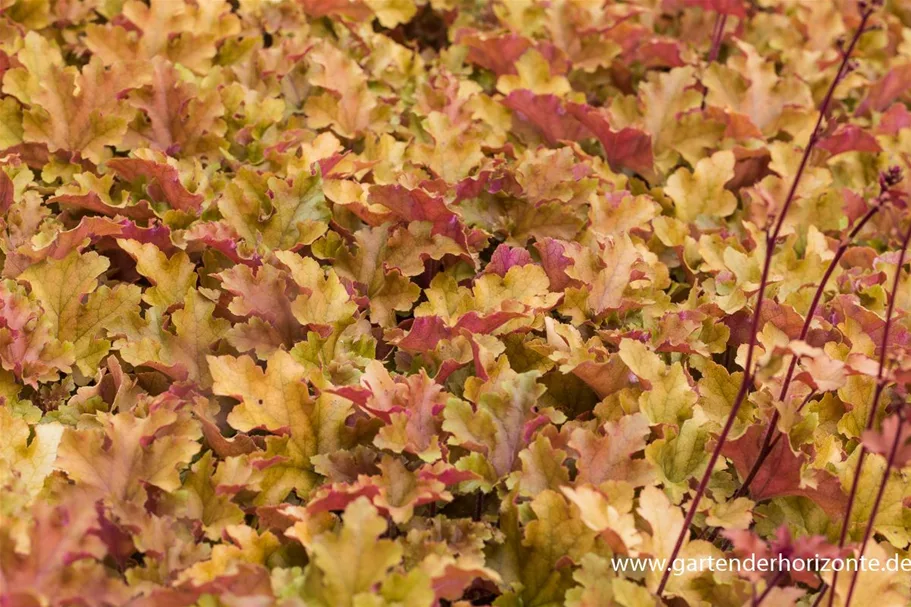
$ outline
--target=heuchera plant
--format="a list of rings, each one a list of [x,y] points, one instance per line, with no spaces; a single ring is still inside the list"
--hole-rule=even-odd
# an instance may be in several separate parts
[[[911,573],[897,569],[819,568],[820,559],[911,559],[911,208],[911,4],[898,1],[769,0],[0,0],[0,607],[66,606],[499,607],[807,606],[904,606],[911,602]],[[789,570],[729,570],[706,562],[753,557],[802,564]]]

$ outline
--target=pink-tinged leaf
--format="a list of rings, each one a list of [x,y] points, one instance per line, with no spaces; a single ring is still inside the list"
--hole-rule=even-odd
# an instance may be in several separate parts
[[[486,315],[480,315],[475,312],[470,312],[460,317],[454,326],[449,326],[440,316],[421,316],[414,319],[410,330],[404,338],[397,342],[397,346],[404,350],[412,352],[428,352],[433,350],[441,340],[450,339],[459,334],[488,334],[511,320],[522,317],[521,313],[501,311]]]
[[[190,193],[181,183],[177,169],[168,164],[147,160],[124,158],[117,158],[108,161],[107,166],[112,169],[123,179],[129,182],[135,182],[141,180],[147,180],[147,191],[154,200],[164,200],[171,208],[195,214],[200,212],[203,199],[202,195]]]
[[[750,139],[758,139],[762,138],[762,132],[751,120],[749,116],[731,110],[727,108],[721,108],[713,106],[708,106],[704,111],[706,118],[719,123],[726,125],[724,136],[738,141],[742,141]],[[768,154],[767,150],[762,148],[754,150],[745,150],[741,148],[735,148],[735,153],[740,149],[742,154],[745,151],[755,154]]]
[[[541,416],[549,413],[538,408],[538,400],[546,388],[535,380],[540,374],[536,371],[529,371],[504,378],[486,379],[492,383],[489,388],[477,398],[476,406],[460,399],[449,401],[445,410],[443,429],[453,435],[449,443],[483,455],[499,478],[514,470],[519,462],[518,454],[534,433],[545,421]]]
[[[87,211],[114,218],[120,216],[135,220],[146,220],[155,216],[147,201],[141,200],[134,204],[119,206],[110,205],[106,202],[94,191],[90,191],[84,194],[64,194],[52,197],[49,202],[60,204],[65,208]]]
[[[286,344],[291,344],[300,326],[292,311],[292,294],[296,291],[290,276],[271,265],[263,265],[255,268],[244,265],[236,265],[216,275],[222,282],[223,288],[233,296],[229,305],[229,311],[241,318],[255,317],[261,319],[277,331]]]
[[[573,374],[584,382],[601,398],[611,395],[630,385],[629,370],[618,356],[614,355],[605,362],[583,361],[572,370]]]
[[[515,119],[519,122],[527,124],[534,128],[549,145],[554,145],[562,141],[577,141],[590,136],[588,129],[584,126],[573,116],[566,111],[560,98],[554,95],[537,95],[530,91],[525,89],[512,92],[501,102],[507,107],[513,110]]]
[[[15,157],[20,159],[31,169],[39,171],[50,161],[53,156],[48,149],[47,145],[39,143],[23,143],[2,150],[3,155],[9,157]],[[91,163],[85,160],[73,159],[74,162],[87,170],[92,168]]]
[[[380,428],[374,443],[381,448],[397,453],[408,452],[426,461],[434,461],[442,457],[443,449],[439,439],[441,419],[439,415],[445,405],[447,396],[440,385],[430,378],[423,370],[417,374],[406,377],[399,376],[393,377],[379,361],[371,361],[361,378],[361,387],[344,387],[332,392],[355,401],[362,409],[382,420],[384,426]]]
[[[525,249],[511,247],[505,244],[500,244],[494,252],[489,263],[485,268],[485,272],[491,272],[504,277],[510,268],[516,266],[522,266],[533,263],[529,252]]]
[[[772,301],[768,301],[763,303],[759,324],[760,332],[766,323],[770,323],[785,334],[791,339],[796,339],[800,334],[804,320],[791,306]],[[725,322],[731,331],[730,338],[732,343],[738,344],[747,343],[749,339],[751,318],[747,311],[741,311],[726,318]]]
[[[679,67],[686,64],[681,53],[687,48],[679,40],[669,37],[658,36],[653,29],[637,23],[630,19],[622,19],[602,34],[618,44],[622,50],[620,60],[614,62],[613,67],[618,73],[620,87],[627,89],[633,85],[629,80],[628,65],[632,63],[642,63],[644,67],[655,68],[668,68]]]
[[[457,601],[474,582],[479,579],[495,581],[495,572],[485,567],[465,567],[458,564],[448,564],[441,574],[435,576],[433,580],[433,590],[437,600],[444,599],[451,602]]]
[[[476,31],[463,29],[457,32],[455,38],[456,43],[467,46],[469,50],[467,60],[493,72],[498,76],[517,74],[515,65],[521,56],[530,48],[534,47],[544,58],[549,63],[551,74],[566,74],[570,66],[565,54],[554,45],[545,41],[540,41],[534,44],[528,38],[512,33],[508,34],[489,36]]]
[[[5,604],[26,606],[44,604],[82,604],[94,606],[122,604],[129,596],[124,585],[108,575],[96,560],[104,557],[106,552],[104,544],[97,535],[101,527],[95,508],[90,504],[75,506],[53,506],[40,502],[35,508],[32,522],[28,527],[29,549],[21,554],[16,549],[16,542],[9,537],[6,529],[0,531],[0,598]]]
[[[846,556],[849,552],[829,543],[824,536],[814,535],[805,535],[794,539],[787,525],[781,525],[770,541],[765,541],[752,530],[727,529],[721,533],[731,541],[733,553],[742,560],[755,556],[756,560],[763,558],[778,561],[789,561],[791,565],[784,569],[795,582],[806,584],[812,588],[818,587],[821,581],[816,571],[792,566],[796,561],[808,562],[815,558],[824,559],[832,559]],[[743,571],[743,576],[754,581],[776,577],[775,571]]]
[[[361,477],[357,484],[339,483],[323,487],[309,498],[307,506],[308,512],[312,514],[344,510],[346,506],[363,496],[372,500],[379,492],[379,488],[375,485],[370,483],[369,477]],[[368,480],[360,480],[365,478]]]
[[[629,127],[624,128],[618,131],[611,129],[606,116],[598,110],[585,104],[568,103],[567,110],[596,136],[603,146],[606,158],[611,166],[616,170],[625,168],[647,176],[652,174],[654,161],[652,151],[652,140],[650,135],[643,131]]]
[[[438,316],[422,316],[414,319],[409,332],[396,345],[401,349],[408,352],[420,353],[432,351],[441,340],[451,338],[452,332],[443,319]]]
[[[687,6],[699,7],[706,11],[709,11],[742,19],[746,17],[746,5],[744,0],[684,0],[684,4]]]
[[[522,317],[522,314],[516,312],[498,311],[490,314],[482,315],[475,312],[470,312],[460,317],[453,329],[466,331],[471,334],[478,334],[485,335],[491,333],[511,320]]]
[[[855,151],[860,152],[878,153],[882,151],[874,136],[867,131],[856,125],[848,124],[840,127],[832,134],[822,139],[816,146],[827,151],[834,156],[842,153]]]
[[[11,281],[0,283],[0,366],[12,374],[21,382],[37,389],[38,383],[57,380],[60,372],[70,372],[75,359],[72,346],[55,339],[42,309],[34,302],[29,301],[21,289],[14,288],[15,283]]]
[[[363,21],[370,18],[374,13],[369,7],[359,0],[298,0],[305,14],[313,18],[332,17],[341,17],[350,19],[356,22]]]
[[[911,63],[906,63],[892,68],[881,78],[870,86],[866,97],[856,110],[856,114],[860,116],[867,115],[872,112],[881,112],[905,95],[911,88]]]
[[[668,68],[670,69],[687,65],[682,54],[686,47],[676,40],[668,39],[654,39],[637,46],[635,50],[635,55],[647,68]]]
[[[184,238],[188,245],[188,251],[200,251],[210,248],[220,252],[233,262],[253,267],[259,267],[262,263],[260,256],[256,252],[247,253],[239,250],[239,244],[241,240],[236,231],[224,222],[215,222],[197,223],[184,232]]]
[[[564,254],[566,250],[565,246],[558,239],[546,238],[534,244],[541,258],[541,262],[550,282],[550,290],[557,292],[562,291],[575,282],[565,271],[575,263],[572,259]]]
[[[0,214],[6,213],[7,211],[12,205],[14,201],[14,185],[12,181],[4,171],[0,170]]]
[[[441,198],[431,195],[420,189],[409,189],[396,185],[375,186],[370,189],[369,200],[370,204],[381,204],[405,222],[425,221],[433,224],[432,234],[439,234],[447,237],[467,248],[466,236],[459,216],[451,210]]]
[[[9,276],[16,276],[29,265],[47,259],[62,259],[75,250],[80,250],[105,238],[120,238],[136,240],[140,242],[154,244],[165,253],[171,253],[176,249],[170,239],[170,230],[167,226],[156,224],[146,228],[138,226],[128,219],[114,220],[103,217],[85,216],[75,228],[58,232],[55,238],[47,245],[37,250],[22,247],[7,257],[3,273]]]
[[[236,432],[232,438],[225,437],[211,414],[207,409],[207,401],[203,398],[196,398],[193,405],[193,412],[201,427],[204,438],[215,454],[222,458],[237,456],[251,453],[257,450],[258,446],[253,438],[243,432]]]
[[[911,112],[904,103],[893,103],[880,118],[876,131],[878,133],[893,136],[897,135],[902,129],[911,128]]]
[[[833,319],[836,323],[844,322],[850,318],[852,322],[859,324],[863,331],[872,341],[876,345],[877,353],[882,346],[885,327],[885,320],[875,313],[862,306],[855,296],[845,294],[836,296],[832,301]],[[906,347],[911,346],[911,331],[900,325],[893,325],[890,334],[890,343],[893,347],[897,345]]]
[[[467,60],[470,62],[492,71],[498,76],[509,74],[516,74],[515,64],[522,55],[532,46],[531,41],[524,37],[516,34],[487,38],[478,33],[468,30],[461,30],[456,37],[456,42],[467,46],[469,50]]]
[[[271,603],[275,601],[268,570],[262,566],[249,563],[238,562],[230,574],[221,575],[210,581],[199,583],[190,580],[168,587],[159,587],[147,596],[143,596],[129,603],[133,607],[189,607],[196,604],[204,597],[213,597],[220,602],[228,604],[246,604],[255,605]]]
[[[48,245],[34,252],[34,255],[27,253],[34,261],[47,258],[61,259],[73,251],[107,236],[122,236],[124,224],[109,219],[97,217],[84,217],[74,229],[59,232],[54,240]]]
[[[209,133],[221,135],[225,126],[220,121],[225,109],[216,89],[201,91],[198,87],[183,80],[174,66],[166,61],[153,60],[151,83],[131,92],[130,103],[146,115],[149,125],[139,131],[138,136],[157,150],[167,153],[195,154],[205,148],[205,138]]]
[[[753,150],[741,147],[734,147],[735,158],[734,177],[725,184],[726,189],[733,190],[749,187],[771,174],[769,167],[771,156],[768,151],[763,149]]]
[[[651,431],[647,417],[638,413],[620,418],[617,422],[608,422],[595,432],[581,428],[574,430],[570,437],[568,444],[577,454],[576,463],[578,474],[576,480],[578,484],[590,483],[597,486],[608,480],[628,482],[634,486],[643,486],[654,480],[651,465],[642,457],[633,459],[634,455],[644,450]]]
[[[883,422],[881,430],[866,430],[863,434],[863,443],[870,452],[879,454],[886,458],[893,457],[893,466],[898,469],[904,468],[911,459],[911,425],[906,420],[902,421],[897,414],[888,416]],[[894,448],[895,454],[891,455]]]
[[[171,237],[171,229],[166,225],[159,223],[153,223],[146,227],[140,226],[129,220],[119,220],[121,232],[118,238],[133,240],[143,243],[148,243],[153,244],[167,255],[171,255],[178,249],[173,243]]]
[[[307,512],[312,515],[324,512],[343,510],[362,496],[368,498],[378,510],[400,523],[410,520],[416,507],[436,502],[449,502],[453,497],[445,488],[463,481],[476,478],[474,473],[456,470],[449,464],[438,462],[432,466],[425,464],[415,471],[408,470],[400,460],[386,456],[379,465],[380,473],[372,476],[359,476],[355,483],[338,483],[322,487],[310,500],[307,506]]]
[[[455,186],[456,196],[454,203],[459,203],[465,200],[478,197],[484,192],[491,194],[503,193],[520,196],[523,190],[513,173],[505,170],[495,162],[491,164],[494,168],[487,170],[481,170],[476,176],[463,179]]]

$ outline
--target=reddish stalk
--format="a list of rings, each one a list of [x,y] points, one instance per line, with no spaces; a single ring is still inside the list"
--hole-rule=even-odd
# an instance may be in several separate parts
[[[861,21],[856,32],[843,56],[837,72],[821,104],[817,121],[806,146],[799,166],[773,229],[766,238],[766,248],[762,272],[751,327],[742,382],[734,403],[691,502],[681,529],[657,589],[657,596],[662,596],[671,572],[671,565],[678,556],[696,513],[722,449],[732,428],[738,412],[746,397],[753,379],[752,366],[764,297],[769,275],[775,245],[780,234],[787,213],[795,198],[797,189],[808,163],[809,157],[820,137],[823,123],[827,116],[836,87],[846,73],[850,57],[872,14],[872,5],[867,5],[864,10]]]
[[[713,33],[712,44],[708,58],[709,63],[715,62],[719,53],[725,26],[726,26],[727,14],[722,13],[718,13]]]
[[[782,570],[777,573],[774,578],[768,581],[765,589],[758,597],[753,599],[752,607],[759,607],[784,576],[786,572]]]
[[[828,587],[824,582],[819,593],[813,603],[811,607],[818,607],[822,600],[826,594]]]
[[[804,341],[808,334],[814,317],[828,283],[838,264],[850,245],[863,228],[880,209],[880,204],[871,208],[857,223],[845,240],[841,243],[827,268],[815,293],[806,317],[801,329],[798,339]],[[773,435],[781,413],[776,409],[769,420],[760,451],[758,456],[741,486],[735,493],[734,498],[745,496],[752,482],[773,448]],[[792,357],[778,397],[778,401],[783,401],[787,396],[797,366],[798,358]]]
[[[727,15],[719,12],[714,23],[710,49],[708,57],[708,64],[715,61],[720,51],[720,46],[723,39],[723,33],[727,18]],[[708,91],[707,87],[702,84],[702,94],[701,109],[705,108]]]
[[[716,528],[710,530],[708,526],[699,534],[698,539],[704,539],[708,533],[707,541],[714,542],[721,528],[716,527]],[[812,390],[805,398],[801,404],[797,409],[798,414],[804,408],[817,393],[816,390]],[[769,452],[771,452],[780,440],[783,434],[779,432],[770,443],[769,448]],[[733,500],[740,496],[739,494],[735,493]],[[723,552],[726,549],[722,548]]]
[[[902,242],[901,250],[891,293],[888,302],[876,381],[876,385],[873,398],[864,429],[869,430],[873,428],[877,407],[886,383],[884,377],[886,359],[897,290],[900,284],[901,272],[911,236],[911,226],[909,226]],[[866,447],[861,442],[858,459],[841,530],[839,542],[839,548],[844,547],[847,538],[850,519],[866,454]],[[831,588],[835,589],[839,571],[834,571]],[[835,593],[834,589],[830,596],[829,603],[830,607],[834,604]],[[876,513],[876,509],[871,514],[868,526],[872,526]],[[884,476],[883,485],[887,482],[889,476]],[[875,508],[879,507],[877,502]]]
[[[883,478],[878,489],[869,520],[866,526],[858,558],[862,558],[865,552],[866,547],[872,535],[873,525],[875,519],[884,493],[891,470],[894,465],[897,453],[901,440],[901,432],[904,422],[904,418],[900,415],[895,437],[888,456]],[[859,576],[859,569],[853,576],[845,602],[844,607],[849,607]]]

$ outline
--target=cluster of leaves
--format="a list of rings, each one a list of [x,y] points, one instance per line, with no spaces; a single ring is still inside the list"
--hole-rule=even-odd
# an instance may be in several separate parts
[[[911,6],[897,0],[882,8],[838,0],[646,0],[629,3],[589,0],[0,0],[0,605],[556,606],[751,605],[803,603],[906,605],[911,597],[908,574],[882,571],[854,575],[687,571],[680,575],[618,570],[611,557],[907,555],[911,536],[911,457],[904,411],[911,379],[911,284],[902,237],[911,222],[901,172],[911,167]]]

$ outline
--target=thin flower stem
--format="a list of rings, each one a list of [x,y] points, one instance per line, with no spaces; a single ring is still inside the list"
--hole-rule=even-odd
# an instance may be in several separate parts
[[[764,260],[750,332],[749,340],[741,385],[728,417],[709,459],[708,464],[692,499],[668,562],[657,589],[657,596],[662,596],[671,572],[671,565],[677,558],[708,485],[709,480],[739,411],[746,397],[753,379],[752,366],[764,297],[769,278],[770,268],[776,242],[783,226],[784,220],[795,198],[798,186],[808,163],[809,158],[819,138],[822,124],[828,114],[829,109],[836,87],[846,72],[849,59],[872,13],[872,4],[864,12],[856,33],[844,55],[841,63],[820,107],[818,119],[805,149],[798,169],[774,227],[767,237]]]
[[[709,527],[707,527],[699,534],[698,539],[703,539],[708,532],[707,541],[714,542],[720,530],[720,527],[713,528],[709,534]],[[798,413],[805,407],[816,394],[816,390],[812,390],[805,398],[797,410]],[[784,434],[778,433],[770,443],[769,452],[771,452]],[[742,495],[736,492],[735,492],[733,500]],[[751,474],[756,474],[752,471],[751,469]]]
[[[828,586],[824,582],[811,607],[818,607],[824,597],[825,597]]]
[[[878,512],[891,470],[894,465],[897,453],[901,440],[901,432],[904,420],[900,415],[896,434],[888,456],[883,478],[880,483],[865,530],[858,558],[862,558],[868,543],[872,535],[873,525]],[[853,577],[845,600],[844,607],[849,607],[859,577],[860,571],[858,570]]]
[[[710,51],[707,59],[709,64],[713,62],[717,59],[723,37],[723,33],[726,23],[727,15],[719,12],[714,23]],[[701,108],[705,109],[708,91],[707,87],[702,84],[702,95]]]
[[[879,363],[876,380],[876,386],[864,429],[871,430],[874,424],[878,404],[885,386],[885,366],[894,309],[906,253],[911,237],[911,224],[908,229],[903,239],[896,272],[888,302],[881,347],[880,346]],[[858,459],[841,530],[839,542],[839,548],[845,547],[850,521],[866,454],[866,447],[861,442]],[[834,571],[831,587],[835,589],[839,571]],[[835,593],[834,589],[829,600],[830,607],[834,604]],[[868,524],[872,524],[875,511],[871,516]]]
[[[768,581],[765,590],[752,602],[752,607],[759,607],[771,592],[777,585],[786,572],[781,570],[770,580]]]
[[[872,207],[858,222],[836,251],[825,272],[815,293],[798,338],[801,342],[806,339],[825,290],[832,274],[850,245],[865,226],[880,209],[880,204]],[[739,489],[735,493],[734,498],[745,496],[752,482],[773,448],[773,436],[780,416],[780,412],[776,409],[770,418],[758,456]],[[795,355],[791,360],[778,397],[778,401],[784,401],[787,396],[796,368],[798,359]],[[805,406],[806,400],[801,406]]]
[[[727,17],[727,14],[721,13],[717,14],[715,27],[713,33],[712,45],[708,56],[708,60],[710,63],[716,60],[720,51],[720,47],[723,40]]]

